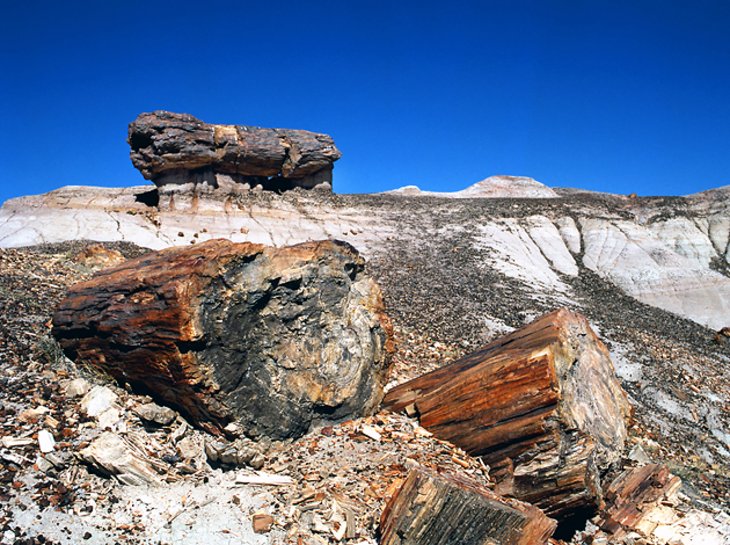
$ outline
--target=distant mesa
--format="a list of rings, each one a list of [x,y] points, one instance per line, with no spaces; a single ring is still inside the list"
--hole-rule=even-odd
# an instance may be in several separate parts
[[[424,191],[414,185],[405,186],[385,193],[406,196],[432,196],[452,198],[555,198],[560,197],[554,190],[531,178],[515,176],[498,175],[489,177],[462,190],[453,192]]]
[[[282,191],[295,188],[331,190],[333,163],[342,156],[329,135],[300,130],[264,128],[240,125],[218,125],[205,123],[191,115],[164,111],[140,114],[129,126],[128,139],[131,161],[144,177],[159,186],[196,186],[206,184],[211,188],[221,188],[233,191],[249,188]]]

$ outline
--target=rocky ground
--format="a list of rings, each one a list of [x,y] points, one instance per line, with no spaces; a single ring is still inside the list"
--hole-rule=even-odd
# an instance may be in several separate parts
[[[81,252],[90,244],[81,242],[16,250],[3,250],[0,261],[0,307],[5,319],[0,326],[2,384],[0,407],[3,417],[0,480],[2,484],[1,543],[161,543],[184,542],[241,543],[326,543],[333,540],[371,543],[379,512],[412,464],[464,471],[489,484],[487,468],[451,445],[437,440],[410,418],[386,413],[325,428],[296,442],[266,445],[240,464],[242,453],[253,445],[244,442],[222,454],[215,438],[192,428],[176,413],[167,418],[146,413],[152,399],[128,392],[65,359],[50,335],[50,315],[68,285],[88,277],[95,268],[86,266]],[[88,453],[106,433],[125,436],[125,450],[134,456],[133,469],[117,477],[127,481],[138,477],[149,480],[141,486],[126,486],[107,476],[124,463],[109,459],[120,451],[101,452],[93,459]],[[145,251],[127,244],[110,244],[105,247],[131,257]],[[251,533],[251,522],[261,533]],[[43,440],[53,443],[47,450]]]
[[[563,276],[562,280],[571,287],[569,292],[547,292],[510,277],[484,264],[489,262],[489,253],[474,243],[475,231],[467,228],[441,237],[431,237],[416,245],[391,240],[389,248],[371,260],[371,269],[384,287],[387,310],[394,319],[401,344],[397,355],[396,380],[412,377],[469,351],[505,332],[523,325],[535,317],[565,304],[586,314],[611,350],[618,372],[635,408],[634,441],[642,444],[688,481],[687,490],[698,498],[730,506],[730,435],[730,370],[730,342],[717,342],[715,332],[676,315],[639,302],[584,266],[576,277]],[[561,204],[532,200],[518,207],[526,214],[542,213]],[[418,215],[410,215],[404,222],[403,231],[428,232],[418,221]],[[473,217],[484,212],[466,207],[459,213]],[[611,198],[584,197],[610,206]],[[451,224],[455,219],[448,217],[443,220]],[[467,227],[470,222],[464,218],[461,223]]]
[[[202,534],[210,543],[325,543],[330,542],[373,543],[381,506],[413,462],[465,471],[488,484],[488,475],[480,464],[449,444],[437,440],[406,416],[384,414],[325,428],[297,441],[260,448],[243,442],[224,455],[213,439],[188,425],[178,414],[161,424],[137,416],[150,399],[126,391],[64,359],[50,335],[49,317],[68,286],[119,256],[102,252],[100,262],[80,253],[89,243],[75,242],[0,250],[0,407],[3,418],[0,457],[0,526],[2,543],[194,543]],[[382,286],[387,309],[394,322],[397,346],[391,383],[397,383],[430,370],[558,306],[571,306],[586,314],[610,348],[619,375],[636,411],[630,439],[639,454],[667,464],[684,479],[684,512],[696,506],[709,515],[705,526],[720,534],[728,531],[727,513],[730,506],[730,342],[716,342],[714,332],[691,321],[638,302],[579,262],[580,274],[558,276],[565,288],[549,290],[494,268],[494,249],[480,243],[479,225],[487,219],[576,214],[576,208],[634,217],[626,202],[612,197],[581,195],[568,204],[560,199],[462,201],[457,206],[427,196],[411,203],[405,215],[398,197],[326,197],[327,205],[342,210],[376,208],[393,226],[380,240],[368,239],[369,270]],[[139,468],[147,468],[163,486],[128,486],[108,477],[104,464],[80,458],[105,431],[125,438],[125,448]],[[89,386],[106,387],[102,396],[117,413],[89,411]],[[128,243],[105,243],[104,247],[130,257],[146,251]],[[651,202],[658,215],[676,214],[674,200]],[[297,206],[295,194],[285,204]]]

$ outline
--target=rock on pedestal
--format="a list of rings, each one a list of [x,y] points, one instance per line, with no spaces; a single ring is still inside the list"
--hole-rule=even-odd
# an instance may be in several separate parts
[[[319,186],[331,188],[333,163],[342,156],[329,135],[300,130],[275,129],[244,126],[207,124],[190,115],[161,111],[140,114],[129,126],[128,142],[131,148],[130,156],[134,165],[145,177],[158,185],[207,184],[212,187],[225,186],[229,189],[237,184],[253,186],[260,185],[265,189],[282,190],[298,187],[309,189]]]
[[[448,440],[473,455],[482,457],[491,467],[491,474],[498,483],[497,492],[533,503],[558,519],[569,516],[578,508],[596,508],[601,502],[600,471],[619,458],[627,435],[625,420],[630,412],[629,402],[617,379],[607,350],[581,315],[562,308],[450,364],[392,389],[385,397],[384,406],[394,411],[406,409],[419,415],[421,424],[440,438]]]
[[[194,246],[171,248],[131,260],[72,287],[53,317],[53,332],[69,358],[94,366],[178,409],[206,429],[218,432],[235,420],[250,437],[266,436],[277,439],[302,435],[315,423],[372,413],[380,403],[390,363],[390,324],[383,311],[380,289],[364,272],[364,260],[348,244],[332,241],[311,242],[284,248],[214,240]]]

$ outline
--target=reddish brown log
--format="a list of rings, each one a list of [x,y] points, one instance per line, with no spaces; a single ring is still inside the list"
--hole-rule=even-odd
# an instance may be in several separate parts
[[[582,315],[561,308],[481,349],[439,369],[396,387],[386,394],[384,407],[394,411],[416,410],[422,425],[439,437],[450,441],[474,456],[481,456],[492,468],[492,475],[499,482],[497,492],[519,498],[539,506],[552,516],[565,517],[578,508],[595,507],[601,503],[599,471],[619,458],[626,438],[625,420],[631,411],[627,398],[615,376],[608,352]]]
[[[236,244],[226,240],[213,240],[201,244],[155,252],[103,271],[90,280],[73,286],[55,314],[53,332],[69,357],[101,370],[183,411],[188,417],[211,431],[219,431],[232,421],[237,421],[248,435],[281,438],[300,436],[316,423],[371,413],[378,408],[389,367],[390,325],[384,313],[379,287],[364,273],[364,260],[348,244],[330,241],[312,242],[285,248],[272,248],[250,243]]]
[[[410,471],[402,486],[388,502],[381,516],[381,545],[540,545],[546,543],[556,528],[556,522],[543,514],[538,508],[519,501],[503,498],[476,482],[462,476],[437,474],[419,467]]]

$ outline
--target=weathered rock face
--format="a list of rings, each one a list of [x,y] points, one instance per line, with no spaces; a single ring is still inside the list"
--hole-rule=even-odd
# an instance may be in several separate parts
[[[625,421],[630,412],[629,402],[617,379],[607,350],[582,315],[561,308],[473,353],[448,365],[394,388],[386,394],[384,406],[395,411],[406,409],[419,415],[421,424],[438,437],[448,440],[473,455],[482,457],[492,468],[492,475],[498,482],[497,492],[531,502],[557,518],[569,516],[575,509],[596,507],[601,501],[600,469],[605,469],[621,455],[627,434]]]
[[[181,114],[164,111],[140,114],[129,126],[128,142],[131,147],[131,160],[144,176],[159,186],[169,184],[207,184],[213,187],[226,186],[230,189],[238,185],[261,186],[265,189],[285,190],[295,187],[310,188],[324,184],[331,186],[333,163],[342,156],[330,136],[301,130],[273,129],[245,126],[207,124],[188,114]]]
[[[280,248],[216,239],[196,246],[172,248],[133,259],[73,287],[55,314],[53,332],[70,358],[95,366],[181,410],[205,428],[215,432],[235,420],[250,437],[267,436],[278,439],[301,435],[314,423],[370,413],[379,405],[388,371],[390,350],[390,324],[383,312],[380,288],[363,273],[364,262],[355,249],[343,242],[321,241]]]

